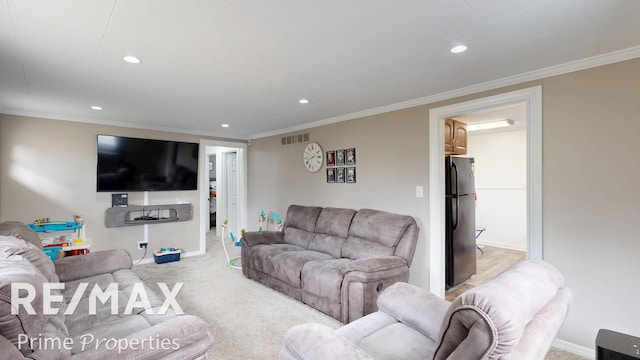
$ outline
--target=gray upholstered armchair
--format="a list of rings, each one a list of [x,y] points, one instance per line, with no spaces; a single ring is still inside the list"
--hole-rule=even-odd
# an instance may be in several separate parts
[[[378,299],[378,311],[357,320],[336,330],[317,324],[304,324],[291,328],[285,333],[282,354],[284,359],[440,359],[459,360],[492,359],[543,359],[565,318],[571,301],[571,293],[563,284],[563,277],[551,264],[539,260],[526,260],[516,264],[492,280],[482,285],[472,288],[450,303],[408,283],[396,283],[381,293]]]

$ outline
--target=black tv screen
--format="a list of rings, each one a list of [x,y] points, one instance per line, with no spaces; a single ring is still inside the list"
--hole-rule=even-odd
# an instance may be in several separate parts
[[[134,138],[106,135],[98,135],[97,144],[97,192],[137,191],[156,191],[197,190],[198,159],[198,144],[192,143]]]

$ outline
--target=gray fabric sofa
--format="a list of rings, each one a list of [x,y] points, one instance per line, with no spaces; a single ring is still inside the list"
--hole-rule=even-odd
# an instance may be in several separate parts
[[[7,359],[190,359],[206,359],[208,350],[214,342],[206,323],[192,315],[176,315],[171,306],[163,316],[159,314],[166,297],[160,297],[144,285],[132,269],[131,256],[124,250],[99,251],[83,255],[62,258],[54,262],[43,252],[39,236],[29,228],[20,222],[0,222],[0,359]],[[30,301],[25,301],[33,307],[12,305],[12,290],[13,286],[23,288],[13,295],[27,300],[29,292],[34,296]],[[109,300],[91,296],[96,284],[106,294],[115,295]],[[151,307],[145,309],[144,301],[145,294]],[[109,292],[109,284],[114,284],[113,292]],[[33,286],[33,292],[23,287]],[[117,307],[111,308],[115,302],[117,297]],[[131,308],[127,310],[131,298]]]
[[[247,232],[243,235],[241,252],[242,270],[245,276],[271,287],[319,310],[345,323],[355,320],[376,310],[376,302],[379,292],[398,281],[408,281],[410,267],[414,254],[419,230],[414,219],[409,216],[368,209],[356,211],[351,209],[292,205],[288,209],[282,231]]]
[[[378,298],[378,311],[335,330],[323,325],[310,323],[296,326],[286,331],[281,352],[283,359],[396,359],[411,360],[415,359],[456,360],[497,359],[543,360],[567,315],[572,296],[570,290],[564,287],[562,275],[549,263],[539,260],[525,260],[514,265],[492,280],[467,291],[450,303],[408,283],[397,283],[385,290]]]

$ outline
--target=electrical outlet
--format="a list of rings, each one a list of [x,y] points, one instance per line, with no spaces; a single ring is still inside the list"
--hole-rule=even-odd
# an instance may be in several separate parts
[[[146,249],[148,244],[148,242],[141,241],[139,242],[138,243],[138,248],[141,249]]]

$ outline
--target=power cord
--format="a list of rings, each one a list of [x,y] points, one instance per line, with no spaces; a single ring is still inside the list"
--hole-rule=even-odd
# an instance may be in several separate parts
[[[142,246],[144,247],[144,253],[138,262],[136,262],[136,265],[141,263],[142,260],[146,257],[147,249],[148,248],[147,244],[143,244]]]

